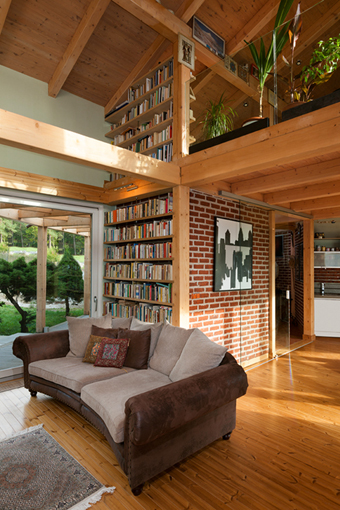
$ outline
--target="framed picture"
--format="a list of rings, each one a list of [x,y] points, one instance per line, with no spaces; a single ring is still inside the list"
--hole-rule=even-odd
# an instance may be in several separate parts
[[[249,80],[248,69],[248,65],[246,64],[244,65],[238,65],[238,76],[244,81],[248,84]]]
[[[226,69],[227,69],[233,74],[237,76],[238,74],[238,65],[230,56],[226,55],[224,59],[224,64]]]
[[[258,80],[259,80],[259,72],[258,68],[255,64],[251,64],[250,70],[250,74],[255,78]]]
[[[200,20],[194,16],[193,19],[193,38],[200,42],[207,48],[211,51],[218,56],[223,59],[225,55],[225,41],[215,32],[206,25]]]
[[[214,279],[213,288],[214,292],[241,290],[248,290],[252,288],[252,264],[253,242],[253,225],[249,223],[232,220],[220,217],[215,217],[214,252]]]
[[[178,34],[178,62],[188,67],[192,70],[196,69],[195,68],[195,43],[181,34]]]

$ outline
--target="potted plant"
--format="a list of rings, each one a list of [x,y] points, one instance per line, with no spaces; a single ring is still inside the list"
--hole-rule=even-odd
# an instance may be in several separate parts
[[[234,117],[238,115],[235,110],[225,104],[224,92],[220,98],[217,102],[209,100],[209,105],[205,113],[204,120],[202,121],[203,127],[203,132],[205,140],[211,139],[226,133],[232,131],[234,126]]]
[[[296,78],[293,71],[294,65],[294,58],[295,48],[298,40],[301,33],[302,27],[302,23],[300,7],[301,2],[299,2],[296,13],[289,26],[288,31],[289,41],[291,50],[291,54],[290,61],[282,54],[282,58],[284,62],[290,69],[290,74],[289,87],[290,103],[294,103],[296,98],[295,83]]]
[[[288,31],[289,27],[288,23],[284,23],[294,0],[281,0],[275,21],[274,29],[272,33],[271,40],[268,50],[266,51],[264,40],[261,36],[260,41],[260,48],[258,52],[254,42],[249,43],[245,41],[251,52],[254,62],[258,69],[259,88],[260,100],[260,117],[263,117],[263,95],[265,83],[269,74],[270,74],[278,55],[281,53],[289,38]],[[276,35],[276,51],[274,56],[274,32]]]
[[[327,82],[331,77],[337,68],[338,63],[340,59],[340,33],[337,37],[330,37],[328,41],[319,41],[318,46],[313,52],[309,64],[303,67],[300,77],[301,82],[300,91],[300,100],[309,101],[316,86]]]

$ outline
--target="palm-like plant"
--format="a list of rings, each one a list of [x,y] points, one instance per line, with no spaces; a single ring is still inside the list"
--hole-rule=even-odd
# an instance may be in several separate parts
[[[234,124],[233,118],[238,114],[229,106],[225,104],[224,94],[223,92],[220,98],[216,103],[209,99],[209,105],[205,113],[204,121],[202,121],[203,125],[203,130],[204,136],[206,140],[216,137],[225,133],[233,130]]]
[[[258,52],[254,42],[249,43],[245,41],[251,52],[254,62],[258,69],[259,79],[260,107],[260,115],[262,118],[263,110],[263,93],[266,80],[271,71],[278,56],[282,51],[289,38],[288,32],[289,26],[285,21],[294,0],[281,0],[279,5],[271,40],[268,50],[266,51],[264,40],[261,36],[260,41],[260,50]],[[276,37],[276,50],[274,55],[274,32]]]

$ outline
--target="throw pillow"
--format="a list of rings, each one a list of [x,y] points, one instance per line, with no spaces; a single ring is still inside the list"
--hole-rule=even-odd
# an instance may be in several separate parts
[[[111,322],[112,318],[109,314],[102,317],[96,318],[88,317],[90,318],[68,317],[67,316],[67,320],[69,332],[69,336],[70,350],[67,356],[79,357],[83,358],[85,354],[86,348],[90,338],[92,325],[94,325],[106,328],[111,328]]]
[[[176,327],[169,324],[164,324],[162,329],[153,355],[150,360],[150,368],[162,373],[165,375],[169,375],[178,360],[185,345],[190,335],[192,334],[193,330],[188,330],[184,328]]]
[[[82,361],[88,363],[94,364],[96,360],[97,354],[98,356],[99,347],[103,338],[104,337],[100,336],[91,335],[86,349],[85,355]]]
[[[99,326],[92,325],[91,334],[86,350],[85,355],[82,361],[85,362],[94,364],[97,356],[100,344],[104,337],[116,339],[118,335],[119,329],[108,329],[97,327]]]
[[[150,345],[151,333],[150,328],[147,330],[142,331],[136,330],[131,330],[119,329],[118,338],[125,338],[129,340],[129,345],[125,361],[124,362],[124,366],[137,369],[148,369],[148,363]]]
[[[99,347],[98,354],[94,364],[95,366],[104,367],[110,367],[121,368],[125,360],[129,344],[129,339],[117,339],[103,338]]]
[[[227,350],[228,349],[210,340],[203,332],[198,329],[194,329],[190,337],[185,345],[181,354],[177,362],[168,377],[174,382],[207,370],[214,368],[220,364]]]
[[[150,343],[149,358],[148,363],[153,354],[163,326],[163,323],[149,323],[141,321],[133,317],[131,324],[130,329],[135,330],[143,331],[151,328],[151,338]]]

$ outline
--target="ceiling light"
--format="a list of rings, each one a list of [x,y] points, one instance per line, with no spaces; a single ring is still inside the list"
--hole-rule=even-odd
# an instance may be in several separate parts
[[[248,107],[248,102],[244,102],[243,105],[244,107]]]
[[[297,60],[296,63],[297,66],[300,66],[302,62],[300,61],[302,60]]]

